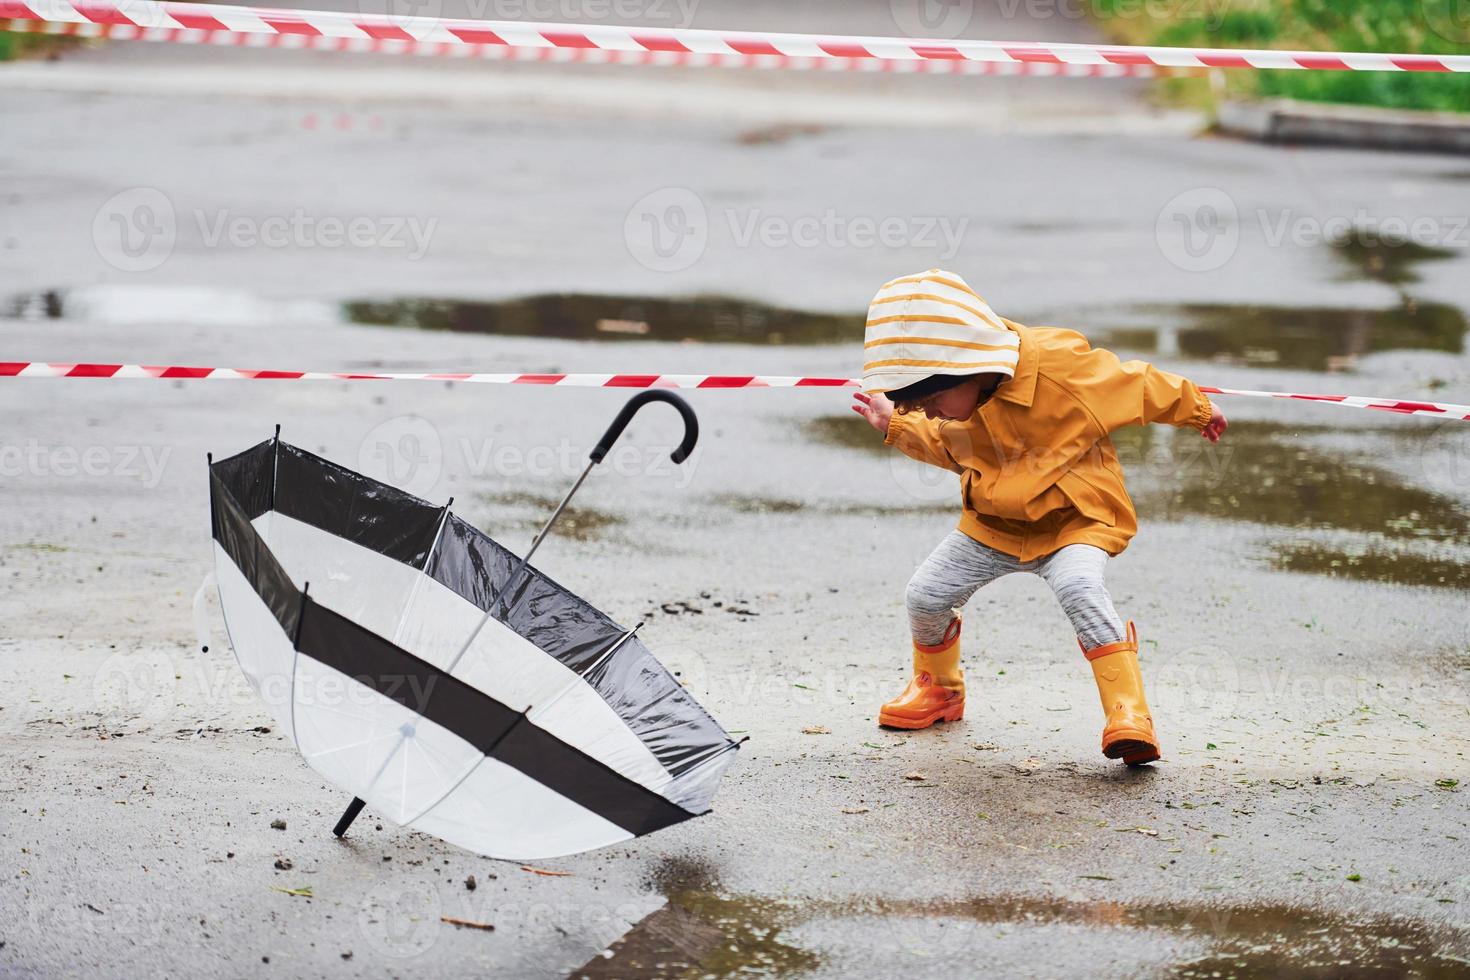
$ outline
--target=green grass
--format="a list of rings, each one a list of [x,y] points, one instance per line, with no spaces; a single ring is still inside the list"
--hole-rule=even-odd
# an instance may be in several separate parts
[[[1138,0],[1093,0],[1092,10],[1104,28],[1125,43],[1177,46],[1246,47],[1324,51],[1369,51],[1428,54],[1470,54],[1470,19],[1462,0],[1219,0],[1139,5]],[[1231,69],[1224,72],[1226,94],[1233,97],[1276,97],[1399,108],[1470,111],[1470,75],[1417,72],[1263,71]],[[1187,99],[1200,96],[1204,88],[1196,81],[1178,80],[1169,87],[1174,95]]]
[[[29,57],[45,57],[67,46],[77,43],[77,38],[31,33],[19,33],[0,30],[0,62]]]

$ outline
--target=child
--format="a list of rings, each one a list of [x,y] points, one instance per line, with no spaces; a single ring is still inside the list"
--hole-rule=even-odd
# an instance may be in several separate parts
[[[1046,580],[1069,618],[1095,675],[1106,717],[1102,754],[1135,766],[1161,757],[1137,662],[1137,636],[1131,621],[1124,627],[1104,586],[1106,558],[1120,553],[1137,530],[1136,516],[1109,433],[1123,426],[1156,422],[1193,427],[1214,443],[1227,426],[1223,415],[1192,382],[1139,361],[1123,362],[1071,330],[1026,327],[1000,317],[956,274],[935,269],[889,281],[876,294],[867,316],[863,388],[852,408],[887,437],[884,442],[921,461],[960,473],[963,510],[959,524],[922,564],[907,585],[907,607],[913,640],[913,678],[899,696],[881,707],[879,725],[913,730],[963,718],[965,691],[960,657],[958,609],[981,587],[1008,572],[1031,571]]]

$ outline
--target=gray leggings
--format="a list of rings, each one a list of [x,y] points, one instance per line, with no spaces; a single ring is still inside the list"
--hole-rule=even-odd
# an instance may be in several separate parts
[[[1088,650],[1125,639],[1123,624],[1104,585],[1104,567],[1109,555],[1100,548],[1085,544],[1071,544],[1039,559],[1021,563],[1015,557],[986,546],[957,530],[951,532],[919,567],[907,585],[906,602],[913,638],[919,645],[937,645],[958,610],[981,587],[1002,576],[1014,572],[1032,572],[1042,577],[1051,587],[1084,647]]]

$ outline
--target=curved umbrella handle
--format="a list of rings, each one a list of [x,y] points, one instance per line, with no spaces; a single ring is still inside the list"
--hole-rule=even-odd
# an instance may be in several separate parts
[[[638,410],[648,403],[656,401],[666,402],[674,406],[683,418],[685,429],[681,443],[669,456],[675,464],[682,463],[692,453],[698,438],[699,431],[697,419],[692,408],[682,397],[671,391],[663,389],[654,389],[641,392],[630,399],[624,406],[591,452],[589,457],[594,464],[601,462]]]

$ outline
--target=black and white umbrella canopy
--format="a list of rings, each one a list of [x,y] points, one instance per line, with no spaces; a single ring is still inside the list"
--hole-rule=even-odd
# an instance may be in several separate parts
[[[210,465],[212,522],[218,589],[227,631],[241,669],[310,766],[390,820],[492,857],[523,859],[563,855],[627,840],[705,813],[737,745],[634,635],[454,514],[276,439]]]

